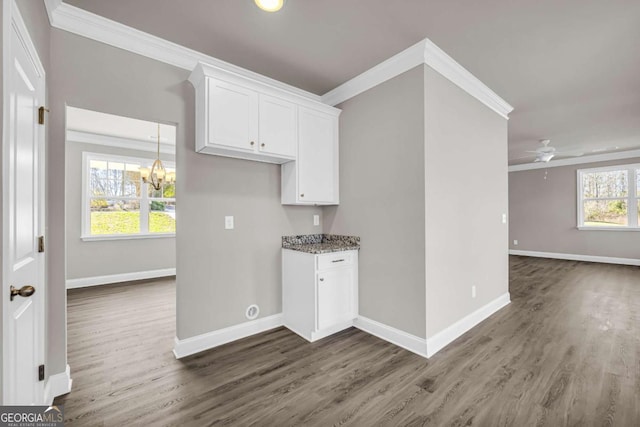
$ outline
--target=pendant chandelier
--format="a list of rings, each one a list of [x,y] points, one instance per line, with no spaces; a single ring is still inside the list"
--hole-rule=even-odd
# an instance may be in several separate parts
[[[140,172],[142,180],[145,184],[149,184],[156,190],[161,190],[163,183],[171,184],[175,182],[175,172],[167,173],[165,168],[160,159],[160,125],[158,122],[157,143],[157,155],[156,159],[153,163],[151,169],[147,168],[140,168]]]

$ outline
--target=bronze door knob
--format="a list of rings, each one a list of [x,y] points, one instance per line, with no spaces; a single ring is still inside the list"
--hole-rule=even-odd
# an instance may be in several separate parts
[[[13,286],[10,286],[10,299],[12,302],[15,296],[28,297],[32,296],[35,292],[35,288],[30,285],[26,285],[19,289],[18,289]]]

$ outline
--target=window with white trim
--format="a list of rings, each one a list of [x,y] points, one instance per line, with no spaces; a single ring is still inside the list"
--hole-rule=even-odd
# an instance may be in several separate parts
[[[599,168],[578,170],[578,229],[616,229],[620,230],[640,228],[638,220],[640,208],[640,164],[634,164]]]
[[[156,237],[175,235],[176,223],[176,214],[175,183],[164,185],[157,191],[151,185],[141,182],[140,167],[151,167],[154,160],[92,153],[83,153],[83,211],[82,238],[99,238]],[[175,172],[175,163],[162,161],[168,173]]]

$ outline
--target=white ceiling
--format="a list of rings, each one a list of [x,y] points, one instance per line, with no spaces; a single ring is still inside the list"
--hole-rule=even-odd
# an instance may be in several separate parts
[[[640,1],[634,0],[402,0],[329,0],[315,1],[289,0],[280,12],[269,14],[258,9],[252,0],[65,0],[71,4],[144,31],[317,94],[322,94],[426,37],[430,39],[508,102],[515,107],[509,123],[509,157],[512,164],[532,161],[533,157],[521,159],[527,150],[536,150],[539,139],[550,138],[552,146],[564,151],[606,152],[640,147]]]
[[[82,132],[98,135],[108,136],[149,143],[154,146],[157,144],[158,127],[158,123],[141,120],[72,107],[67,107],[66,111],[67,123],[67,130]],[[160,142],[164,145],[176,145],[176,127],[172,125],[160,124]]]

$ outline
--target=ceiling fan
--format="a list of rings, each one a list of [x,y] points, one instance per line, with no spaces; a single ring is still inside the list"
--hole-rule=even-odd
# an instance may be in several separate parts
[[[539,142],[543,145],[534,151],[526,151],[527,153],[531,153],[536,155],[534,162],[549,162],[554,156],[558,155],[578,157],[583,155],[583,152],[565,152],[557,151],[555,147],[549,145],[551,141],[548,139],[541,139]]]

